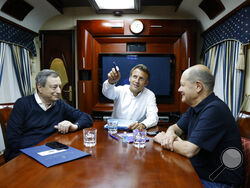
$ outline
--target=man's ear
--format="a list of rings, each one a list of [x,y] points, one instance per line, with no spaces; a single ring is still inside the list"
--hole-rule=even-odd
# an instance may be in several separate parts
[[[42,87],[39,82],[37,85],[37,89],[38,93],[39,93]]]
[[[196,81],[196,90],[199,94],[203,89],[204,87],[202,82],[198,81]]]

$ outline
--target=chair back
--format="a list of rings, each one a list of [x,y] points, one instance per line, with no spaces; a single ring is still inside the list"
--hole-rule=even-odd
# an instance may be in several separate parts
[[[239,131],[241,136],[246,138],[250,139],[250,112],[242,111],[241,111],[238,116],[237,119],[237,123],[239,127]]]
[[[5,144],[5,148],[6,146],[6,140],[5,136],[7,125],[8,120],[12,110],[12,107],[7,106],[0,109],[0,122],[3,136]]]
[[[237,119],[237,123],[239,127],[239,130],[241,137],[243,149],[243,153],[245,165],[245,179],[246,177],[244,184],[244,188],[249,188],[250,186],[250,112],[242,111],[241,111],[238,116]]]
[[[243,153],[245,165],[245,179],[244,186],[242,187],[246,188],[249,188],[250,186],[250,139],[249,139],[242,137],[241,137],[243,149]]]

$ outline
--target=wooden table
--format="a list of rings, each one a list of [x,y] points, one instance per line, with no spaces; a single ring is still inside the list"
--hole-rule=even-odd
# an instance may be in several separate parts
[[[124,144],[120,138],[119,142],[108,135],[107,131],[103,129],[104,122],[95,122],[93,126],[98,128],[97,146],[90,148],[84,147],[83,140],[82,131],[79,131],[64,135],[57,133],[53,135],[38,145],[55,140],[71,146],[80,150],[91,153],[91,156],[62,164],[48,168],[45,167],[33,159],[23,154],[0,167],[0,187],[37,187],[42,187],[46,188],[51,187],[73,187],[77,188],[82,187],[88,187],[103,188],[108,187],[113,188],[135,188],[146,187],[154,188],[163,187],[174,188],[193,187],[191,188],[203,187],[196,172],[187,158],[172,152],[162,149],[161,146],[153,142],[152,137],[149,137],[149,141],[146,145],[146,148],[140,149],[136,148],[131,144]]]

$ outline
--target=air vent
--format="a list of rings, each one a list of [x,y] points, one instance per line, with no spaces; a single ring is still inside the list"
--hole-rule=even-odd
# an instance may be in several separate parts
[[[146,52],[146,43],[127,43],[127,47],[126,51],[129,52]]]
[[[203,0],[200,4],[199,6],[208,16],[210,20],[214,19],[215,17],[225,10],[225,8],[223,4],[220,0]]]
[[[7,0],[4,4],[1,9],[1,11],[9,15],[10,16],[15,18],[21,21],[25,18],[25,17],[34,7],[29,4],[23,0]]]

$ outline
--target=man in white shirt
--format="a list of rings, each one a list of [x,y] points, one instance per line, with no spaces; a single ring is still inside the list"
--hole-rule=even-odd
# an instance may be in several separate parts
[[[129,81],[130,85],[116,86],[115,87],[115,83],[119,80],[121,76],[119,70],[117,66],[111,70],[108,74],[108,79],[103,83],[103,87],[102,91],[105,97],[110,98],[108,99],[114,100],[114,107],[112,115],[113,118],[132,120],[137,121],[129,126],[130,129],[140,129],[149,128],[157,125],[159,119],[157,113],[158,113],[158,109],[156,105],[156,99],[154,93],[144,86],[147,86],[150,78],[150,73],[146,66],[140,63],[131,69],[130,74]]]

